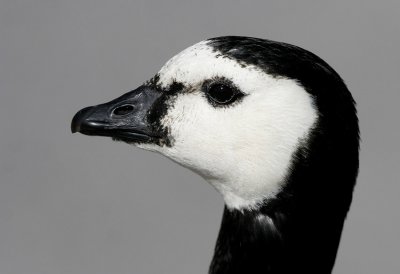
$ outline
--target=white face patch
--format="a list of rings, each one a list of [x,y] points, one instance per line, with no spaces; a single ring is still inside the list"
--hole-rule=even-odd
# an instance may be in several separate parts
[[[175,81],[190,87],[190,92],[178,94],[161,122],[168,129],[173,140],[172,147],[141,144],[137,146],[148,150],[157,151],[197,173],[214,186],[222,195],[228,208],[243,209],[255,208],[266,199],[274,197],[283,187],[288,173],[293,155],[306,138],[317,118],[317,112],[310,95],[296,81],[285,78],[277,78],[267,74],[257,67],[251,65],[244,67],[235,60],[223,56],[204,41],[185,50],[166,63],[159,73],[159,82],[162,87],[167,87]],[[201,87],[203,82],[216,77],[222,77],[228,79],[246,95],[238,102],[226,107],[213,107],[205,97]]]

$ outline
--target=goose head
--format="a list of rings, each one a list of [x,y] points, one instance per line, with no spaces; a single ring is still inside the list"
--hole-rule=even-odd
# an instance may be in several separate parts
[[[358,168],[358,125],[354,102],[347,88],[337,73],[321,59],[306,50],[288,44],[255,38],[230,36],[209,39],[191,46],[169,60],[155,76],[136,89],[110,102],[82,109],[74,117],[71,125],[72,131],[90,135],[106,136],[148,150],[160,153],[200,175],[222,195],[226,206],[225,220],[238,220],[249,218],[248,223],[257,223],[268,228],[269,235],[286,235],[293,240],[293,245],[286,255],[299,250],[302,243],[295,235],[309,235],[314,228],[301,227],[300,222],[305,222],[304,226],[319,224],[321,231],[313,233],[320,236],[330,229],[337,231],[327,243],[331,248],[327,270],[332,268],[344,219],[349,208]],[[226,241],[222,227],[216,250],[220,249],[235,254],[233,250],[225,250]],[[220,266],[228,263],[214,258],[211,273],[217,273]],[[242,230],[237,237],[244,237],[246,229]],[[254,252],[254,258],[261,255]]]

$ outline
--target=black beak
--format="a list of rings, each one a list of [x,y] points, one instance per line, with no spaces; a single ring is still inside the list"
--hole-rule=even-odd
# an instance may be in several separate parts
[[[103,136],[113,137],[113,139],[129,142],[139,142],[143,143],[154,142],[158,142],[161,138],[161,133],[157,132],[155,128],[150,123],[147,118],[150,113],[155,102],[161,96],[160,92],[147,86],[141,86],[141,87],[107,103],[85,108],[76,113],[72,120],[71,127],[72,133],[79,132],[86,135]]]

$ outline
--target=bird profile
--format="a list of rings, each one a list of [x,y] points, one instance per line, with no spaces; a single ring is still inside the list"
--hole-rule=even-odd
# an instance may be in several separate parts
[[[358,172],[359,131],[355,103],[343,80],[326,62],[310,52],[289,44],[256,38],[235,36],[213,38],[200,42],[184,50],[169,60],[156,75],[136,89],[107,103],[81,109],[74,117],[71,126],[72,131],[88,135],[105,136],[148,150],[160,153],[200,175],[220,193],[225,203],[221,226],[209,272],[211,274],[258,273],[332,273],[344,222],[352,200],[352,195]]]

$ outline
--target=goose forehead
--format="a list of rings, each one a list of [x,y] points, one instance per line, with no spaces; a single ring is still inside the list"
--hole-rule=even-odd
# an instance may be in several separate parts
[[[258,67],[240,62],[221,53],[209,44],[207,40],[198,43],[184,50],[173,57],[163,66],[159,72],[159,83],[162,87],[166,87],[174,82],[179,82],[185,85],[190,86],[202,83],[204,80],[216,77],[224,77],[234,82],[240,88],[250,91],[257,88],[256,83],[262,83],[263,86],[268,85],[268,82],[273,83],[276,79],[268,75]]]

